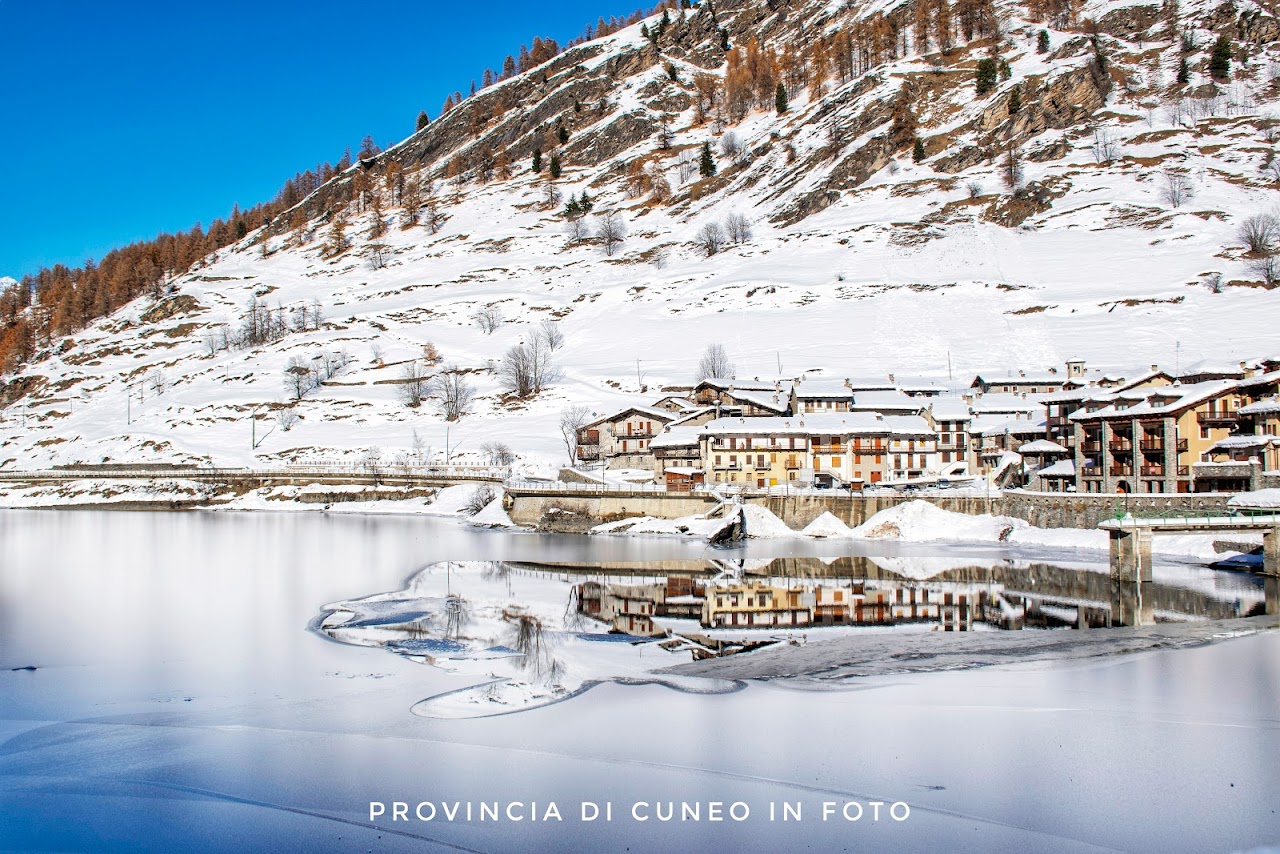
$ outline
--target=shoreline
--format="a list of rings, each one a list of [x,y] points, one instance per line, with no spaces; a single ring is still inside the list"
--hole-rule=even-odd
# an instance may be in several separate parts
[[[904,675],[1047,662],[1082,662],[1164,650],[1196,648],[1240,637],[1276,632],[1280,627],[1280,616],[1268,615],[1177,623],[1162,623],[1139,627],[1120,627],[1034,632],[903,632],[846,636],[812,641],[803,646],[777,645],[742,654],[678,665],[655,672],[686,676],[776,682],[802,690],[838,690],[863,677]]]

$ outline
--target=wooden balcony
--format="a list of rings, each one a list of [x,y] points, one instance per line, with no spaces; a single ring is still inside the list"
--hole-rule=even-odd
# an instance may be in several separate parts
[[[600,459],[600,449],[598,445],[593,445],[589,446],[579,445],[576,453],[577,459],[587,461],[594,461]]]
[[[1113,465],[1110,469],[1111,476],[1132,476],[1133,470],[1131,466],[1123,465]]]
[[[1237,413],[1233,410],[1214,410],[1210,410],[1197,413],[1197,420],[1201,425],[1210,427],[1217,426],[1221,427],[1233,425],[1237,418]]]
[[[1101,441],[1086,441],[1082,443],[1081,449],[1083,454],[1093,454],[1095,455],[1101,452]]]
[[[812,452],[818,454],[841,454],[846,452],[846,446],[842,444],[814,444],[812,447]]]

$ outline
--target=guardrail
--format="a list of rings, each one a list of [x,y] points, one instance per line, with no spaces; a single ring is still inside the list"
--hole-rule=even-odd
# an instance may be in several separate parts
[[[290,480],[309,477],[324,479],[347,478],[390,480],[442,480],[503,482],[508,478],[510,470],[500,467],[461,466],[439,467],[369,466],[351,465],[339,467],[290,466],[276,469],[257,470],[245,468],[146,468],[123,469],[67,468],[20,471],[0,471],[0,481],[59,481],[93,479],[147,479],[156,478],[202,480]]]

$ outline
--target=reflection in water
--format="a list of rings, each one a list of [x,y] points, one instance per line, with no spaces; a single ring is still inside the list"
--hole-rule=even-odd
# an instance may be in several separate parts
[[[1146,584],[1115,582],[1106,574],[1041,563],[970,565],[949,561],[856,556],[831,559],[798,558],[570,564],[481,561],[431,564],[412,577],[404,590],[331,604],[314,626],[339,642],[382,648],[413,660],[485,680],[480,684],[427,699],[414,710],[435,717],[468,717],[513,711],[562,700],[606,680],[657,681],[688,690],[694,683],[657,672],[691,660],[742,653],[778,643],[800,644],[841,633],[882,630],[964,632],[983,630],[1077,629],[1148,625],[1158,622],[1232,618],[1265,610],[1259,578],[1191,570]],[[697,683],[703,690],[730,690],[733,684]]]

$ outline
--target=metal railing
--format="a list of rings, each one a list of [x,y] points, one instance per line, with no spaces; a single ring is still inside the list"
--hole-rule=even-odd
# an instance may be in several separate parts
[[[352,477],[436,480],[478,480],[502,482],[510,476],[509,468],[464,464],[445,466],[406,466],[391,464],[371,466],[353,463],[340,465],[293,465],[272,469],[201,467],[184,468],[166,467],[144,468],[110,468],[100,469],[92,467],[18,471],[0,471],[0,481],[58,481],[92,479],[149,479],[153,478],[211,480],[255,479],[264,480],[287,480],[308,477],[327,479]]]

